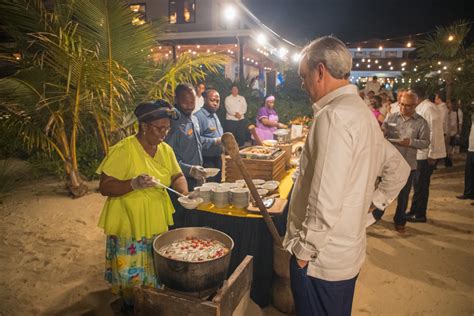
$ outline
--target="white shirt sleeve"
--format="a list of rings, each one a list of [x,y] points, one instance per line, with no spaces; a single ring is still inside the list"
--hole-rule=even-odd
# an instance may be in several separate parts
[[[411,169],[407,162],[396,148],[386,140],[383,141],[383,152],[384,160],[382,164],[382,168],[379,174],[381,179],[373,195],[372,204],[376,206],[379,209],[384,210],[398,195],[400,191],[406,183]]]
[[[430,129],[430,142],[428,154],[428,158],[434,159],[438,159],[446,157],[446,151],[444,137],[443,128],[443,124],[442,119],[440,115],[434,111],[434,108],[429,108],[426,112],[426,119],[429,125]]]

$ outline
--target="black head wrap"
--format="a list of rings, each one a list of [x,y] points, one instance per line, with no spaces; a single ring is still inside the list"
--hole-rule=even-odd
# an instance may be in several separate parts
[[[139,122],[148,123],[153,121],[159,119],[167,118],[176,120],[179,118],[179,114],[174,107],[170,105],[167,101],[160,99],[154,102],[148,102],[140,103],[135,109],[134,113],[137,118]]]

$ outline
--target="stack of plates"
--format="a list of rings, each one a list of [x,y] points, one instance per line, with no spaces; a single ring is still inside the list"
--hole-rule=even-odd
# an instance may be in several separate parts
[[[227,188],[218,186],[212,189],[212,201],[216,207],[220,208],[224,208],[228,206],[229,204],[229,196],[230,190]]]
[[[248,189],[246,188],[235,188],[231,190],[232,196],[231,201],[232,199],[232,204],[237,208],[245,208],[248,206],[249,202],[250,193]]]
[[[212,192],[210,187],[201,186],[203,187],[195,187],[194,191],[199,191],[199,196],[203,199],[203,203],[210,203],[211,201]]]

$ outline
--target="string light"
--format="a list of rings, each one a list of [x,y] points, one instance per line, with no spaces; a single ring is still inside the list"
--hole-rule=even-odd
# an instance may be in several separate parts
[[[383,50],[383,46],[379,46],[378,50],[379,48],[379,50]]]
[[[394,69],[392,65],[390,68],[390,70],[393,70]]]
[[[359,67],[359,63],[356,63],[356,67]]]
[[[454,37],[453,35],[449,35],[448,40],[449,41],[453,41]]]
[[[460,71],[463,69],[460,67],[458,67],[457,70]]]
[[[357,51],[361,51],[361,47],[357,47]]]
[[[438,61],[438,65],[441,65],[441,61]]]
[[[388,63],[389,67],[391,64],[390,60]]]
[[[365,58],[364,58],[360,61],[365,62]]]
[[[447,66],[444,66],[443,69],[446,70],[447,68]]]
[[[407,46],[408,48],[412,47],[412,43],[410,41],[406,44],[406,48]]]
[[[378,60],[375,60],[375,63],[378,64]]]

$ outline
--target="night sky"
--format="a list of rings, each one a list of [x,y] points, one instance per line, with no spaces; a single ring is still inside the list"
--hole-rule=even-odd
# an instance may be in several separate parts
[[[315,37],[332,34],[347,42],[355,42],[373,39],[382,39],[432,31],[438,25],[447,25],[461,18],[474,22],[474,10],[466,8],[468,3],[474,4],[473,0],[445,0],[441,1],[435,0],[386,0],[382,1],[352,0],[242,0],[245,5],[266,25],[285,38],[299,45],[303,45]],[[472,42],[474,29],[469,37]]]

